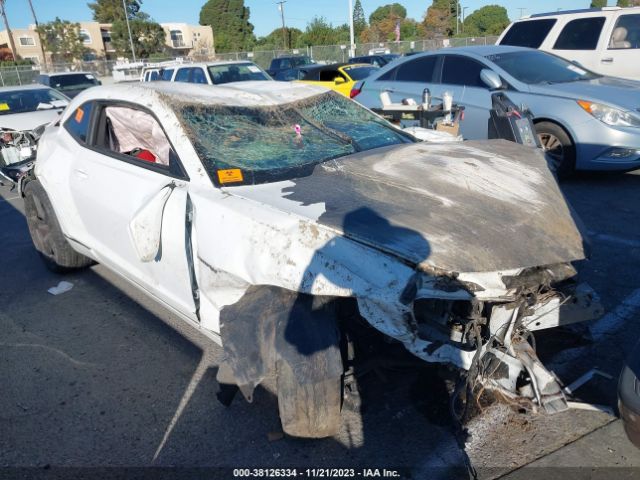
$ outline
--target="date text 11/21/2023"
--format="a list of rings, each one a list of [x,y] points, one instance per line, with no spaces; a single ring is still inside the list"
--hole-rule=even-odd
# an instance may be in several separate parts
[[[381,468],[363,468],[359,469],[347,468],[308,468],[304,469],[292,468],[267,468],[263,469],[257,468],[245,469],[241,468],[233,470],[233,477],[237,479],[252,478],[352,478],[400,478],[401,476],[398,470]]]

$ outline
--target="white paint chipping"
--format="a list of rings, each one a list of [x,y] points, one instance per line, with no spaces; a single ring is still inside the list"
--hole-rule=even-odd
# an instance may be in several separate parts
[[[633,292],[611,311],[594,324],[591,328],[591,332],[594,340],[601,340],[606,336],[614,335],[622,329],[627,321],[631,320],[634,315],[640,310],[640,288]]]

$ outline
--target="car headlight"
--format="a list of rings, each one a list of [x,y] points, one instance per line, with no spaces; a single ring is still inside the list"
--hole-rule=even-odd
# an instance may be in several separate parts
[[[640,117],[632,112],[628,112],[603,104],[580,100],[577,102],[585,111],[604,123],[611,126],[632,127],[640,127]]]

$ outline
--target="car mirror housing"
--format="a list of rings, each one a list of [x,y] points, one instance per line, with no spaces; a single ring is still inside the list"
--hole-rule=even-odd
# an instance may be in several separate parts
[[[334,77],[334,83],[337,85],[344,84],[346,82],[344,78],[340,77],[336,77],[335,79]]]
[[[488,69],[483,69],[480,73],[480,77],[484,84],[488,86],[492,90],[497,90],[503,88],[503,83],[500,77],[497,73],[492,70]]]

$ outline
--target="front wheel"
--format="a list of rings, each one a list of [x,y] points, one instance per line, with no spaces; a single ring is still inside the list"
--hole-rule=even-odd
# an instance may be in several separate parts
[[[560,179],[566,178],[572,175],[575,171],[576,157],[576,148],[573,141],[564,129],[555,123],[542,121],[535,125],[536,131],[541,144],[551,161],[553,168]]]
[[[48,269],[59,274],[74,269],[86,267],[94,263],[91,259],[73,250],[64,236],[48,196],[39,181],[33,180],[27,183],[24,188],[24,200],[26,219],[33,243]]]

